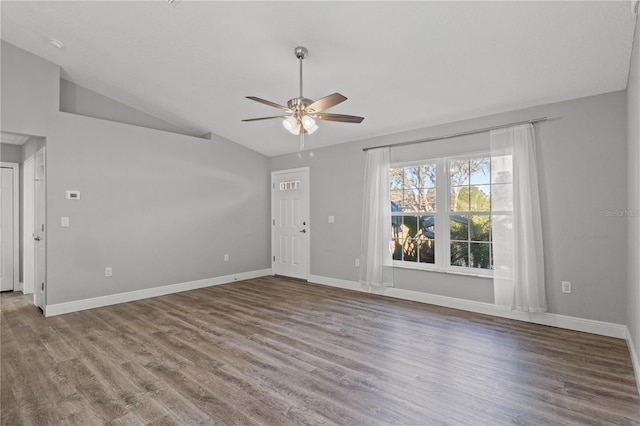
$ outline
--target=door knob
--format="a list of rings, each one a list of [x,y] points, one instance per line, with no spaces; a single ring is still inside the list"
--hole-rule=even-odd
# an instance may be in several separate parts
[[[298,231],[301,233],[306,233],[306,229],[304,229],[302,230]]]
[[[41,241],[41,240],[40,236],[35,236],[34,239],[36,241]]]

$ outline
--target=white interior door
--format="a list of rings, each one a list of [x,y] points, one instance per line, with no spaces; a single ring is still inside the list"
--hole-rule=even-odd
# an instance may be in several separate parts
[[[14,172],[12,168],[8,168],[2,167],[0,178],[0,275],[0,291],[10,291],[14,290],[14,274],[18,272],[14,270],[14,249],[16,242],[14,238],[14,199]]]
[[[45,310],[46,296],[46,230],[45,226],[46,212],[45,204],[46,200],[45,147],[35,153],[35,228],[34,232],[35,250],[35,282],[36,286],[34,294],[34,303],[44,311]]]
[[[292,170],[272,172],[272,272],[277,275],[281,275],[304,279],[308,279],[308,264],[310,235],[309,216],[309,172],[308,168]]]
[[[35,243],[34,239],[35,233],[35,167],[35,159],[33,155],[25,160],[23,164],[23,213],[22,217],[23,229],[23,257],[23,265],[22,269],[23,285],[23,294],[34,294],[35,284]]]

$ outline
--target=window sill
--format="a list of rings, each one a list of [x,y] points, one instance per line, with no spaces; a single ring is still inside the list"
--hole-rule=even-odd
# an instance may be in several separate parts
[[[399,264],[394,262],[393,268],[414,270],[419,271],[431,272],[445,274],[458,275],[489,279],[493,279],[493,275],[492,271],[488,273],[475,273],[471,271],[460,271],[448,269],[440,269],[409,265],[403,264]]]

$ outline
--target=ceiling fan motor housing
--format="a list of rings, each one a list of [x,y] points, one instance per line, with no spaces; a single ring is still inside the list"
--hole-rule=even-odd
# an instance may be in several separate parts
[[[314,101],[307,98],[299,97],[291,99],[287,102],[287,106],[291,111],[296,112],[304,112],[308,106],[312,104]],[[311,109],[307,112],[313,112]]]

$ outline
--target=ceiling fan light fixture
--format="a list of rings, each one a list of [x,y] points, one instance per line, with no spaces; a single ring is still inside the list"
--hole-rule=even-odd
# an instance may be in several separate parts
[[[316,123],[314,119],[307,115],[305,115],[302,119],[302,124],[304,128],[308,134],[312,134],[314,132],[318,129],[318,125]]]
[[[290,116],[282,122],[284,128],[288,130],[291,134],[298,135],[300,132],[300,128],[299,124],[295,118],[296,117]]]

